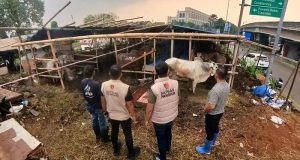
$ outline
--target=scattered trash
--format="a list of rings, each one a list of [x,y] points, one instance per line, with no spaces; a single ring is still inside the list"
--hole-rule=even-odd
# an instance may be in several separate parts
[[[62,130],[64,129],[59,129],[60,132],[64,131]]]
[[[280,128],[279,127],[276,123],[275,126],[276,128]]]
[[[86,123],[82,122],[82,126],[85,126]]]
[[[260,105],[260,103],[254,99],[251,99],[252,104],[256,105]]]
[[[233,122],[234,121],[237,119],[233,118]]]
[[[23,109],[23,105],[20,105],[16,106],[12,106],[9,110],[10,112],[14,114],[18,113]]]
[[[29,102],[30,101],[24,100],[20,103],[20,104],[24,106],[24,107],[28,106]]]
[[[276,94],[276,91],[271,89],[269,86],[265,85],[260,85],[262,86],[254,86],[252,89],[252,93],[254,96],[261,97],[271,97]]]
[[[279,117],[275,116],[271,116],[271,119],[270,120],[275,123],[277,124],[281,124],[280,125],[284,123],[284,120]]]
[[[198,115],[194,113],[193,112],[193,117],[198,117]]]
[[[251,157],[254,157],[254,154],[253,153],[247,152],[247,155]]]
[[[271,107],[275,109],[279,109],[284,105],[286,101],[285,100],[277,99],[269,99],[271,100],[267,101],[267,104]]]
[[[243,143],[241,143],[239,144],[241,148],[245,148],[244,147]]]
[[[263,120],[267,119],[263,117],[259,117],[259,119]]]
[[[37,117],[37,116],[41,113],[33,109],[29,109],[29,112],[33,115]],[[44,118],[45,118],[45,117],[44,116]]]

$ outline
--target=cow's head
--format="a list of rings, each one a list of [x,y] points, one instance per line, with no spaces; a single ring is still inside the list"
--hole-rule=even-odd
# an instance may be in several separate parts
[[[216,72],[217,68],[218,70],[218,65],[216,63],[212,62],[210,63],[211,75],[212,76],[214,76]]]
[[[170,58],[165,61],[171,69],[176,69],[176,68],[178,64],[179,63],[177,58]]]

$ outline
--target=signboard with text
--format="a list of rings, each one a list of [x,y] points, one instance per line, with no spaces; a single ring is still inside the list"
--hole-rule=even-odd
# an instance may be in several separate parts
[[[281,16],[282,11],[284,3],[284,0],[252,0],[251,8],[250,11],[250,15],[257,15],[264,16],[275,17],[280,18]]]

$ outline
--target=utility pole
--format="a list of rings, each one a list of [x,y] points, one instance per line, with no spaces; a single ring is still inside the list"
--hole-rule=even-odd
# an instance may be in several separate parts
[[[267,76],[266,83],[268,84],[272,67],[274,60],[275,55],[276,53],[279,49],[278,50],[278,45],[282,29],[283,25],[283,23],[285,15],[288,2],[288,0],[284,0],[284,3],[280,19],[277,29],[277,32],[272,52],[270,56],[270,61],[267,71]]]
[[[242,20],[243,15],[245,4],[245,0],[242,0],[242,2],[240,12],[238,24],[238,30],[237,35],[241,34],[240,33],[240,31]]]
[[[227,29],[227,34],[229,34],[230,32],[229,22],[228,22],[228,13],[229,13],[230,0],[228,0],[228,4],[227,4],[226,20],[225,20],[225,26],[227,26],[225,27]],[[227,27],[227,28],[226,27]]]

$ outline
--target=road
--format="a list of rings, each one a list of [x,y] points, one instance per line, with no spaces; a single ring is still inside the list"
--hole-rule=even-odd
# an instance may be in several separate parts
[[[280,61],[277,57],[274,61],[274,63],[272,69],[272,73],[273,77],[277,79],[280,77],[283,79],[284,83],[285,84],[286,84],[289,77],[293,70],[293,68],[291,65],[285,64],[287,63]],[[297,106],[297,108],[300,108],[300,96],[299,98],[300,92],[300,71],[299,71],[293,88],[291,94],[291,99],[295,100],[294,101],[295,106]],[[292,77],[286,88],[283,93],[283,94],[285,97],[288,93],[288,91],[290,88],[293,77]]]

